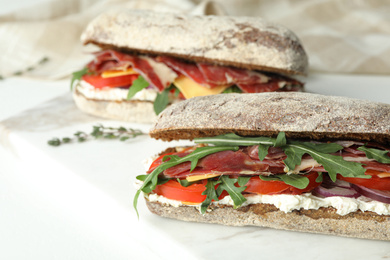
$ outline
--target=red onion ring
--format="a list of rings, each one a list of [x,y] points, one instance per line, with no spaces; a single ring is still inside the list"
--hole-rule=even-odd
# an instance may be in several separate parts
[[[351,183],[351,187],[356,190],[356,191],[362,195],[374,200],[385,203],[390,204],[390,191],[385,191],[373,189],[368,188],[360,185],[352,184]]]
[[[312,190],[315,195],[320,195],[324,197],[331,197],[338,196],[343,197],[356,198],[360,196],[359,191],[358,193],[355,189],[348,187],[340,187],[336,186],[327,188],[321,185]]]

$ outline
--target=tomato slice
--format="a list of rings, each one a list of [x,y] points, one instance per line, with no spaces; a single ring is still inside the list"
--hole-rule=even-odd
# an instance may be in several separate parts
[[[299,189],[288,184],[282,181],[265,181],[257,177],[252,177],[246,185],[247,187],[245,190],[245,192],[260,194],[266,195],[279,194],[285,194],[298,195],[310,191],[321,184],[316,182],[316,178],[318,177],[318,172],[312,172],[307,175],[309,182],[308,186],[304,189]]]
[[[175,180],[169,180],[166,184],[158,185],[154,191],[157,194],[166,197],[166,198],[185,202],[198,203],[202,203],[206,199],[206,195],[200,194],[206,190],[205,183],[193,184],[187,187],[182,186],[180,183]]]
[[[165,156],[175,154],[175,152],[169,152],[171,153],[166,153],[156,158],[152,163],[149,168],[149,172],[151,172],[153,170],[163,162],[163,159]]]
[[[125,75],[121,76],[104,78],[100,75],[91,75],[85,74],[87,75],[82,76],[82,79],[98,89],[100,89],[104,87],[130,87],[133,83],[133,81],[137,79],[139,75],[137,74]]]
[[[344,177],[339,174],[337,176],[338,179],[346,181],[355,184],[363,186],[369,188],[373,189],[390,191],[390,177],[386,177],[382,178],[378,177],[378,174],[384,173],[382,172],[371,170],[366,170],[365,174],[373,176],[369,179],[358,178],[350,177]]]
[[[154,192],[159,195],[163,196],[169,199],[176,200],[184,202],[197,203],[202,203],[206,199],[206,195],[201,195],[206,189],[207,180],[185,187],[175,180],[171,179],[167,183],[160,185],[156,186]],[[318,176],[318,172],[314,172],[307,175],[310,182],[307,188],[303,189],[299,189],[285,183],[281,181],[265,181],[261,180],[258,176],[249,178],[250,179],[246,185],[247,187],[245,191],[249,193],[264,194],[288,194],[297,195],[301,193],[310,191],[321,184],[315,181]],[[224,191],[219,198],[220,200],[227,195],[229,195]]]

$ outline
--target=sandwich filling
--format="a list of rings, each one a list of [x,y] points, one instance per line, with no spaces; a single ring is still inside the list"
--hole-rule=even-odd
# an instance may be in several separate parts
[[[101,100],[109,100],[118,101],[117,93],[127,93],[121,94],[121,100],[131,100],[139,91],[155,92],[153,100],[156,114],[162,111],[170,102],[168,96],[173,95],[178,99],[187,99],[192,97],[234,92],[243,93],[254,93],[280,91],[302,91],[303,83],[288,77],[269,73],[203,63],[193,63],[166,56],[151,56],[127,54],[112,50],[105,50],[94,54],[95,58],[81,71],[73,73],[72,85],[75,80],[87,83],[94,88],[85,89],[85,84],[76,86],[85,97]]]
[[[198,207],[201,213],[205,214],[212,203],[231,205],[235,208],[255,203],[266,203],[273,204],[281,210],[287,212],[297,209],[317,209],[321,207],[334,207],[341,216],[357,210],[374,212],[378,214],[390,215],[390,165],[389,148],[380,144],[349,141],[320,142],[296,140],[287,140],[282,131],[276,138],[266,137],[244,137],[233,134],[195,139],[197,145],[193,147],[177,148],[165,152],[152,162],[146,175],[137,176],[140,186],[134,199],[134,205],[136,209],[139,194],[143,192],[148,199],[176,206],[189,205]]]

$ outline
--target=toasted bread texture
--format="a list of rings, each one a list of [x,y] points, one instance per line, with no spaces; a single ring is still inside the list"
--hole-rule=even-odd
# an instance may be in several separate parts
[[[104,49],[113,49],[124,52],[134,52],[153,55],[167,55],[197,62],[206,62],[214,64],[238,67],[253,70],[257,70],[287,74],[306,74],[308,69],[308,59],[305,51],[298,37],[291,31],[282,26],[267,22],[262,19],[253,17],[211,16],[194,16],[136,10],[110,11],[99,16],[90,23],[80,38],[84,44],[92,43]]]
[[[326,208],[320,208],[317,210],[296,210],[286,213],[269,204],[253,204],[236,209],[231,206],[215,205],[210,206],[210,211],[203,215],[194,207],[190,206],[183,206],[175,207],[157,202],[151,202],[146,199],[147,205],[150,211],[160,216],[170,218],[186,221],[221,224],[231,226],[256,226],[295,231],[335,235],[358,238],[382,240],[390,240],[390,216],[384,216],[374,213],[357,211],[344,216],[338,215],[333,207]]]
[[[380,103],[343,97],[327,96],[309,93],[293,92],[284,93],[280,92],[275,93],[245,94],[224,94],[192,98],[171,106],[160,114],[156,123],[149,133],[151,137],[164,140],[192,139],[197,137],[214,136],[229,133],[234,133],[245,136],[276,136],[278,132],[284,131],[287,137],[304,139],[321,140],[343,139],[363,141],[373,141],[386,144],[390,144],[390,104]]]

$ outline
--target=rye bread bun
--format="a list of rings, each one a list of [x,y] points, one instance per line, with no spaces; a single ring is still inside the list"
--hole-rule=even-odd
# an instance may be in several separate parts
[[[327,96],[309,93],[293,92],[272,92],[256,94],[224,94],[192,98],[176,104],[169,107],[160,114],[155,125],[150,131],[151,137],[168,141],[182,139],[192,139],[197,137],[214,136],[231,132],[245,136],[276,136],[278,132],[284,131],[287,137],[294,138],[320,140],[344,139],[362,141],[373,141],[386,144],[390,144],[390,104],[386,104],[343,97]]]
[[[154,122],[157,116],[156,115],[153,108],[153,103],[149,101],[128,100],[120,101],[100,100],[87,98],[82,93],[78,91],[77,86],[73,92],[73,98],[77,107],[82,111],[88,114],[95,116],[104,118],[124,121],[138,123],[150,123]]]
[[[297,36],[289,30],[281,26],[267,22],[259,18],[251,17],[211,16],[193,16],[137,10],[124,10],[120,11],[112,11],[102,14],[93,20],[82,34],[81,39],[84,44],[92,43],[104,49],[112,49],[124,52],[134,52],[155,55],[167,55],[197,62],[206,62],[221,65],[226,65],[253,70],[257,70],[280,73],[291,75],[296,74],[306,74],[308,67],[308,59],[304,49]]]
[[[151,202],[146,198],[146,204],[151,212],[160,216],[186,221],[220,224],[231,226],[259,226],[285,230],[326,234],[368,239],[385,240],[390,240],[390,216],[378,215],[377,213],[357,211],[344,216],[338,215],[335,209],[331,207],[314,210],[296,210],[286,213],[269,204],[253,204],[235,209],[231,206],[226,206],[210,205],[210,211],[203,215],[194,207],[186,206],[175,207],[156,202]]]

